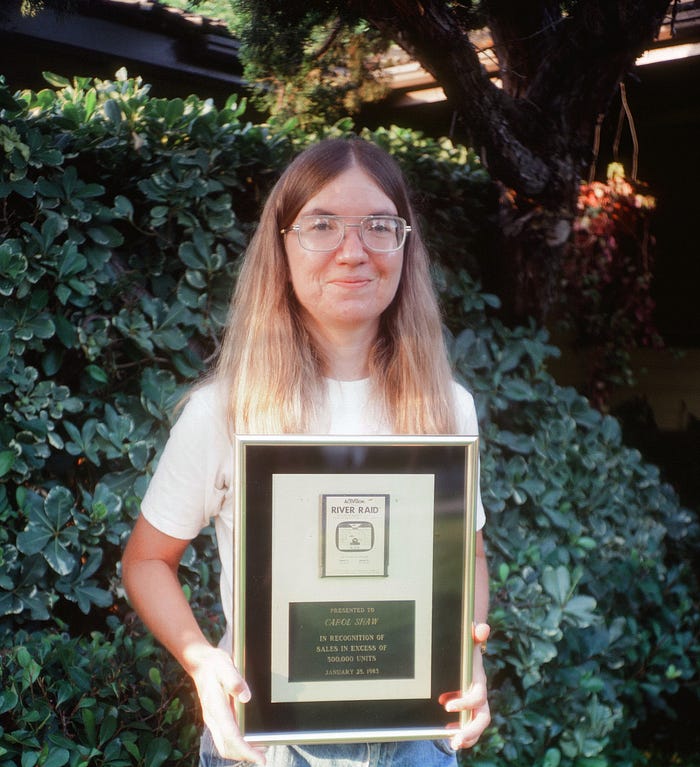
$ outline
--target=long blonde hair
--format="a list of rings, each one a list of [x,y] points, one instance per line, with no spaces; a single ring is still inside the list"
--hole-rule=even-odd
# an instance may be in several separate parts
[[[290,226],[305,203],[325,185],[350,167],[360,166],[395,204],[398,212],[413,227],[404,246],[403,270],[396,296],[381,318],[379,334],[369,356],[371,387],[381,415],[395,433],[420,434],[453,433],[456,427],[451,372],[444,345],[440,315],[429,272],[428,259],[403,175],[394,160],[376,145],[360,139],[333,139],[320,142],[300,154],[284,172],[267,199],[258,226],[246,252],[232,300],[221,350],[211,377],[227,391],[230,428],[240,433],[307,433],[324,402],[323,362],[302,320],[298,303],[292,289],[283,238],[280,229]]]

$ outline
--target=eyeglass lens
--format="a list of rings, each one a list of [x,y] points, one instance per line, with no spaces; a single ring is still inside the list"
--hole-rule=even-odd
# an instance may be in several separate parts
[[[298,236],[301,246],[307,249],[321,251],[332,250],[339,246],[345,236],[345,226],[354,226],[359,227],[360,238],[366,247],[379,252],[387,252],[400,248],[404,241],[406,232],[404,220],[399,217],[389,216],[371,216],[363,218],[356,224],[346,222],[341,218],[321,216],[302,216],[299,220]]]

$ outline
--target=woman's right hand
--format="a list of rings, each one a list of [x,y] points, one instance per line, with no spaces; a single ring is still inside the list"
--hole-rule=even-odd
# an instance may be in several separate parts
[[[234,697],[245,703],[252,697],[248,686],[234,665],[228,653],[210,645],[197,623],[178,579],[178,566],[189,541],[172,537],[158,530],[141,515],[137,519],[122,559],[123,582],[132,605],[151,631],[173,655],[193,679],[200,701],[204,720],[222,757],[265,765],[265,759],[262,751],[254,749],[243,739],[236,723],[233,711]]]
[[[235,697],[244,704],[250,700],[251,694],[247,684],[234,665],[230,656],[223,650],[208,645],[190,649],[187,654],[187,669],[194,682],[201,706],[204,721],[210,732],[221,757],[234,760],[243,760],[264,766],[265,757],[263,752],[252,747],[242,737],[233,713],[233,704]]]

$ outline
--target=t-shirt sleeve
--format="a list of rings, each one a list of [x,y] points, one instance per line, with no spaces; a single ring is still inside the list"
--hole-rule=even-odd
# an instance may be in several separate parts
[[[459,434],[473,436],[478,436],[479,432],[478,423],[473,397],[466,389],[455,382],[455,398],[457,410],[457,425]],[[477,530],[482,529],[485,524],[485,513],[481,497],[480,480],[480,469],[478,475],[476,521],[476,526]]]
[[[220,510],[231,491],[233,464],[233,448],[227,433],[224,410],[219,406],[213,386],[207,386],[193,393],[173,427],[141,505],[141,511],[146,520],[163,533],[179,539],[192,540]]]

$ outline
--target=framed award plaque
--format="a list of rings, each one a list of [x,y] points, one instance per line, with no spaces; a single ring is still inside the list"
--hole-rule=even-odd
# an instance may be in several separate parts
[[[234,662],[251,687],[253,698],[247,705],[236,702],[236,719],[245,738],[259,744],[287,743],[362,742],[446,737],[446,725],[455,719],[437,703],[440,693],[468,688],[471,678],[478,445],[477,437],[331,437],[289,436],[238,436],[235,441],[237,489],[234,538]]]

